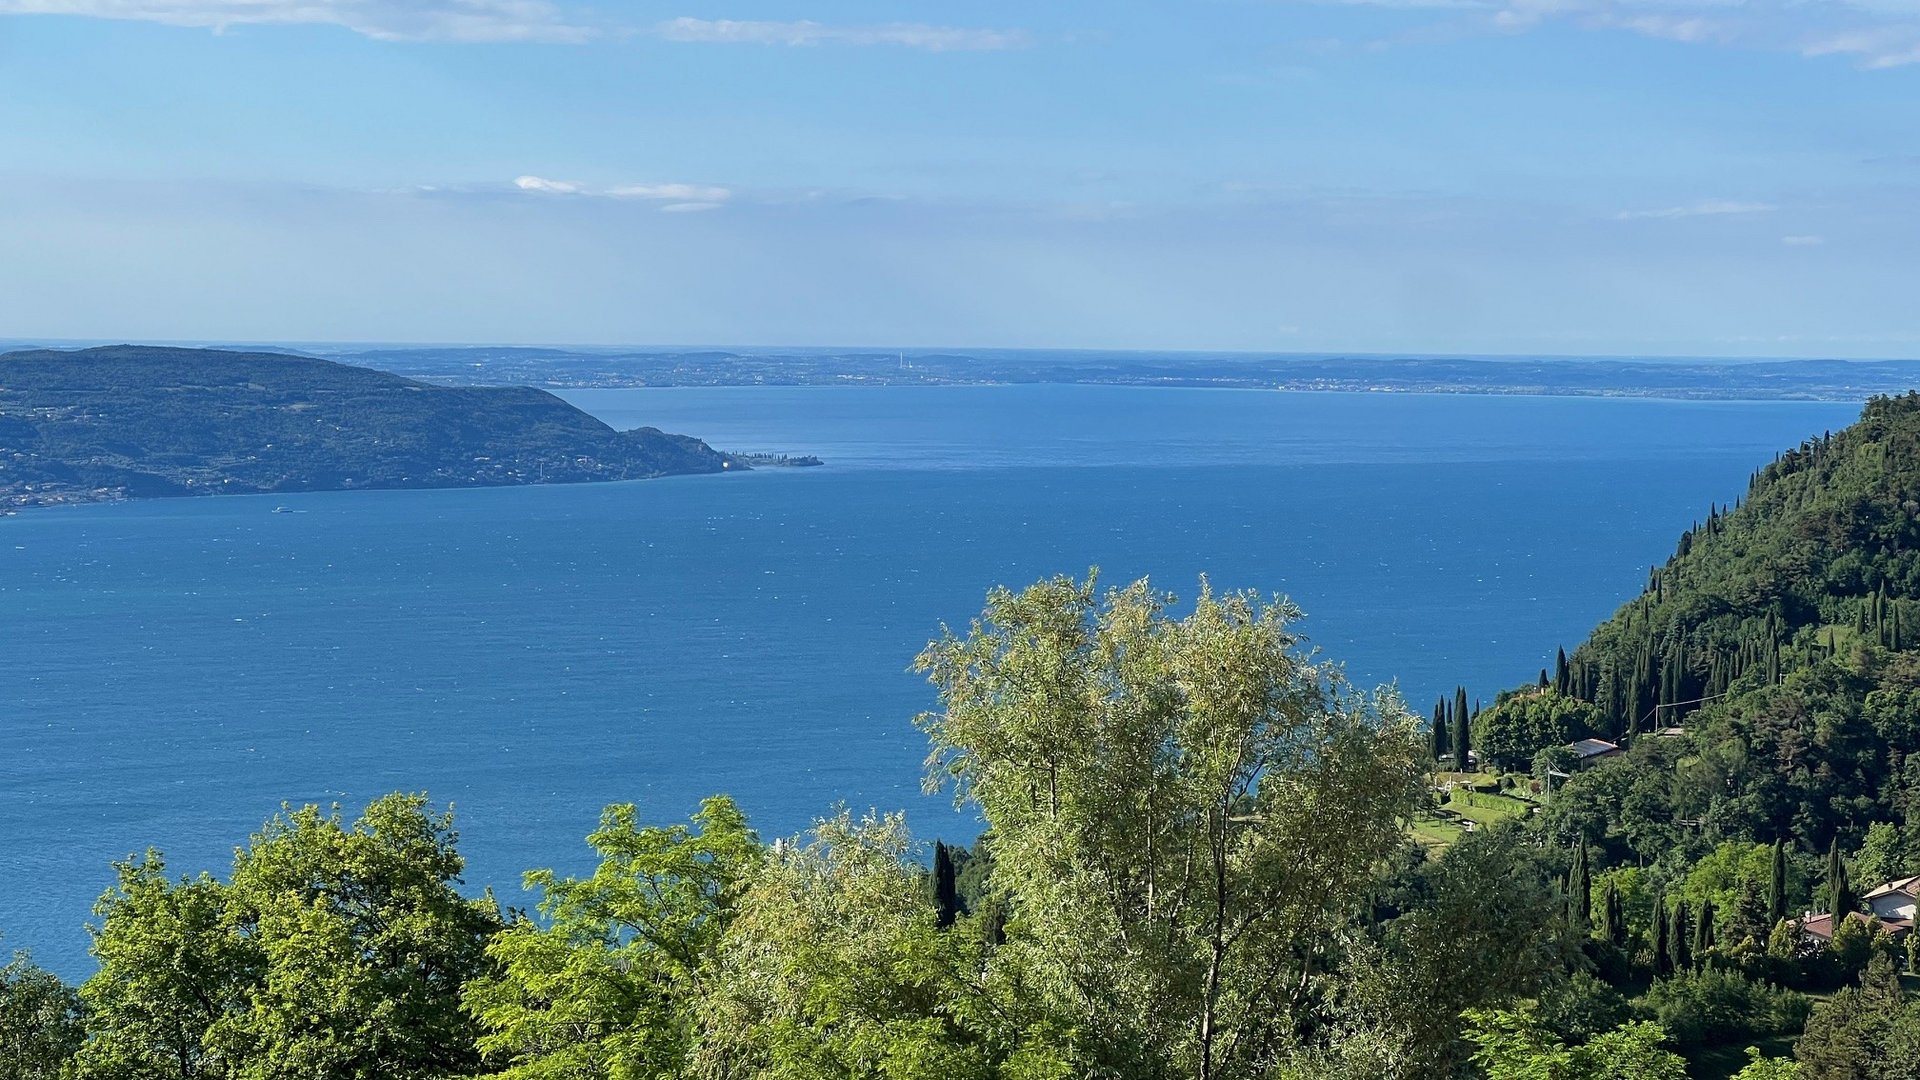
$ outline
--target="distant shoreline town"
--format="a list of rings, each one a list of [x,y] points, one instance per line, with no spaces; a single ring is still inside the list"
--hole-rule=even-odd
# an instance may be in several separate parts
[[[613,350],[476,347],[354,349],[313,347],[316,355],[431,381],[462,385],[528,385],[555,390],[607,388],[755,386],[960,386],[1046,384],[1334,392],[1578,396],[1705,400],[1862,401],[1877,394],[1900,393],[1920,385],[1920,362],[1882,360],[1745,360],[1491,357],[1481,358],[1250,354],[1169,354],[1025,350],[889,352],[869,350]]]

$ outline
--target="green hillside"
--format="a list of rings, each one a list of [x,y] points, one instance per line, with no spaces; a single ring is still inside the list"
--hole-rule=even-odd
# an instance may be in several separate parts
[[[0,356],[0,507],[135,497],[341,489],[454,487],[633,479],[745,467],[696,439],[647,428],[621,433],[545,391],[515,387],[446,387],[314,358],[266,353],[118,346],[75,351],[29,351]]]
[[[1747,496],[1735,508],[1716,508],[1682,537],[1672,557],[1651,571],[1647,587],[1533,686],[1506,694],[1476,722],[1476,749],[1498,748],[1510,762],[1568,738],[1592,735],[1629,744],[1638,812],[1608,811],[1616,831],[1626,818],[1658,824],[1633,845],[1647,858],[1691,834],[1795,838],[1808,849],[1823,849],[1837,833],[1851,847],[1871,822],[1905,822],[1920,783],[1920,763],[1907,760],[1920,745],[1920,513],[1920,394],[1871,400],[1858,423],[1787,452],[1754,474]],[[1591,703],[1591,708],[1550,708],[1569,699]],[[1573,724],[1540,724],[1548,712]]]

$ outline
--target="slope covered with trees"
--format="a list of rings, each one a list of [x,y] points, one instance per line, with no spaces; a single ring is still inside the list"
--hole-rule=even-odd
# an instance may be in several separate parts
[[[1793,842],[1806,852],[1824,852],[1837,837],[1851,851],[1875,823],[1898,830],[1901,865],[1920,853],[1906,838],[1907,822],[1920,802],[1920,713],[1920,394],[1870,401],[1857,424],[1791,449],[1754,474],[1746,497],[1733,508],[1716,507],[1682,536],[1672,557],[1651,570],[1646,588],[1533,685],[1505,693],[1476,722],[1480,748],[1506,768],[1523,770],[1536,753],[1588,735],[1626,744],[1626,767],[1588,772],[1570,786],[1577,805],[1588,790],[1613,785],[1584,826],[1589,838],[1649,860],[1712,835]]]
[[[448,387],[309,357],[210,350],[119,346],[73,351],[31,351],[0,355],[0,507],[114,498],[366,488],[478,486],[633,479],[745,467],[694,438],[644,428],[621,433],[545,391],[519,387]]]

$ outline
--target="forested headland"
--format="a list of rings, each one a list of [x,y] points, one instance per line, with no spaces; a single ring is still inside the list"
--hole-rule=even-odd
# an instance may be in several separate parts
[[[762,838],[733,800],[715,796],[683,822],[643,821],[634,806],[611,806],[588,841],[599,867],[586,877],[533,871],[523,896],[470,895],[451,817],[419,795],[390,795],[357,813],[288,807],[240,848],[228,873],[178,877],[155,851],[113,867],[91,928],[97,972],[71,987],[19,957],[0,974],[0,1075],[41,1078],[829,1078],[1492,1078],[1904,1078],[1920,1076],[1920,1006],[1908,993],[1920,844],[1920,536],[1920,395],[1873,400],[1857,425],[1798,447],[1760,470],[1737,506],[1711,507],[1637,597],[1549,668],[1478,706],[1464,687],[1418,718],[1390,691],[1361,692],[1304,647],[1288,602],[1206,588],[1183,602],[1150,586],[1061,578],[991,593],[977,621],[938,636],[917,659],[939,701],[919,722],[928,739],[927,782],[979,814],[986,831],[966,847],[917,843],[900,815],[832,811],[800,837]]]
[[[38,350],[0,354],[0,509],[128,498],[335,490],[492,486],[637,479],[749,467],[695,438],[646,428],[620,432],[544,390],[513,386],[444,386],[312,357],[204,349],[111,346],[73,351]]]

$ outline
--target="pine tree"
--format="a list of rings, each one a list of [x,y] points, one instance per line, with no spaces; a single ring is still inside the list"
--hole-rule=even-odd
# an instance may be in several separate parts
[[[1688,911],[1684,898],[1679,898],[1673,906],[1668,941],[1671,969],[1676,974],[1689,970],[1691,966],[1691,947]]]
[[[943,929],[953,926],[959,912],[956,868],[951,849],[941,841],[936,840],[934,855],[934,897],[938,926]]]
[[[1568,895],[1574,917],[1573,926],[1577,933],[1588,933],[1591,923],[1592,900],[1590,870],[1584,841],[1575,845],[1572,867],[1569,874]]]
[[[1768,894],[1769,924],[1776,924],[1787,917],[1787,900],[1786,896],[1787,880],[1786,843],[1784,838],[1777,838],[1773,846],[1772,870]]]

